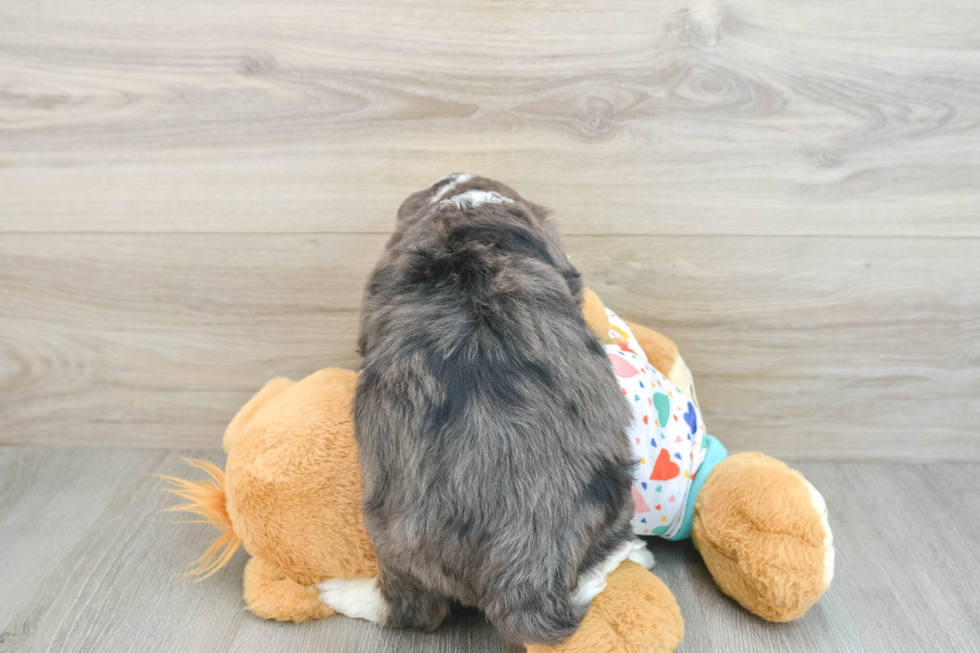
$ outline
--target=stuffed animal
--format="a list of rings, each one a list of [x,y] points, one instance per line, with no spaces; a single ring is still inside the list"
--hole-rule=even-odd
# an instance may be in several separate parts
[[[674,343],[649,328],[620,320],[592,291],[585,290],[583,308],[586,320],[602,341],[613,364],[615,376],[635,407],[630,436],[635,439],[635,453],[640,457],[639,473],[634,480],[634,497],[637,507],[633,523],[635,533],[655,535],[674,540],[691,537],[719,587],[749,610],[770,621],[788,621],[798,618],[819,599],[832,580],[834,564],[833,541],[823,497],[803,476],[780,461],[760,453],[742,453],[729,457],[720,442],[704,432],[692,377]],[[645,428],[647,422],[657,422],[658,428]],[[644,397],[649,400],[649,410],[645,410]]]
[[[212,477],[195,482],[169,477],[172,491],[189,502],[169,509],[196,513],[222,531],[191,572],[206,578],[226,564],[241,545],[251,554],[244,573],[244,596],[249,608],[261,618],[300,622],[333,616],[335,612],[320,600],[318,584],[333,578],[365,578],[377,575],[377,562],[362,523],[360,476],[349,408],[358,374],[349,370],[323,369],[296,383],[284,378],[271,380],[239,411],[226,430],[223,445],[228,456],[224,471],[206,461],[190,461]],[[712,460],[692,474],[687,522],[693,541],[721,590],[758,615],[773,622],[796,619],[815,603],[829,584],[833,568],[832,540],[821,495],[797,472],[761,453],[743,453]],[[626,560],[609,576],[606,587],[594,600],[578,631],[560,645],[527,645],[529,653],[655,653],[673,651],[683,638],[683,621],[671,591],[658,578],[638,564]],[[622,321],[618,328],[598,297],[587,290],[583,307],[586,319],[605,345],[639,355],[685,396],[694,399],[692,377],[673,343],[652,329]]]

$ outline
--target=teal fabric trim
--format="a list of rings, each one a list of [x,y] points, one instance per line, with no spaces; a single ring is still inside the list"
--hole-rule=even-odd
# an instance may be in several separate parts
[[[689,538],[691,534],[695,502],[700,491],[714,466],[726,458],[728,453],[725,447],[714,436],[705,435],[702,441],[702,447],[706,449],[704,458],[696,473],[686,501],[685,511],[681,528],[672,537],[664,538],[674,541]]]

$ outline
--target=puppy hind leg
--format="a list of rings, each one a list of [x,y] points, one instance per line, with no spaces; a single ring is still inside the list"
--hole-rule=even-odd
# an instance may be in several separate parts
[[[559,537],[532,559],[511,561],[510,569],[526,569],[529,573],[512,575],[494,591],[492,602],[484,608],[488,618],[508,642],[530,644],[557,644],[570,636],[578,629],[590,606],[593,598],[605,588],[606,576],[624,560],[645,547],[632,536],[629,521],[632,512],[624,512],[618,526],[611,528],[604,540],[591,548],[577,570],[567,553],[570,545]],[[565,579],[571,574],[577,577],[572,588]]]
[[[516,595],[499,597],[492,606],[487,606],[485,612],[488,619],[497,629],[505,640],[513,644],[556,644],[566,639],[576,631],[585,615],[588,606],[580,606],[575,604],[567,592],[552,592],[537,594],[525,588]]]
[[[508,574],[492,591],[490,601],[483,606],[487,618],[497,629],[505,640],[512,644],[558,644],[577,630],[589,606],[576,604],[567,582],[559,556],[553,554],[547,559],[541,559],[520,564],[513,564],[512,568],[525,569],[526,573]]]
[[[653,566],[653,556],[647,550],[642,541],[631,537],[609,552],[601,562],[592,565],[579,575],[573,598],[574,603],[587,608],[595,597],[605,588],[607,577],[625,560],[630,559],[649,568]]]
[[[431,632],[437,629],[449,612],[449,600],[425,588],[420,584],[400,573],[395,574],[382,569],[379,586],[386,607],[384,624],[389,627],[414,629],[425,632]]]

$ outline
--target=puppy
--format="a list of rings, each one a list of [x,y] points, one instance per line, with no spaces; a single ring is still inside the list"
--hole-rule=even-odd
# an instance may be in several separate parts
[[[322,600],[340,612],[391,626],[434,630],[446,616],[451,600],[482,609],[507,641],[556,644],[574,632],[610,572],[626,557],[650,558],[632,536],[631,450],[626,433],[631,411],[615,380],[609,360],[581,314],[581,277],[570,263],[546,211],[499,182],[458,173],[410,196],[399,210],[395,231],[369,281],[363,304],[359,340],[363,363],[352,406],[362,474],[365,525],[378,553],[379,579],[332,580],[320,585]]]

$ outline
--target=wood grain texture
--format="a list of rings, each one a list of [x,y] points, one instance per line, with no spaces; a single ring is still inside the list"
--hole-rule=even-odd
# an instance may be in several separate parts
[[[175,517],[160,511],[174,501],[148,473],[188,475],[179,456],[201,456],[199,451],[166,452],[0,447],[0,551],[0,653],[57,651],[146,652],[314,652],[504,653],[508,649],[478,612],[459,612],[434,635],[380,630],[368,623],[340,617],[302,625],[260,621],[245,610],[240,589],[246,554],[240,551],[228,567],[209,580],[196,584],[180,574],[214,536],[209,526],[174,523]],[[837,553],[835,581],[824,598],[799,621],[772,625],[753,616],[719,592],[691,543],[650,542],[658,574],[674,592],[686,621],[686,639],[678,652],[915,653],[980,651],[980,563],[973,553],[980,534],[980,465],[947,465],[805,463],[798,467],[822,492],[827,502]],[[221,454],[204,453],[220,465]]]
[[[624,317],[658,328],[675,339],[693,371],[708,428],[733,450],[759,450],[790,459],[859,460],[980,460],[980,442],[973,427],[980,421],[980,262],[973,240],[908,238],[582,237],[567,238],[568,250],[590,286]],[[297,379],[324,366],[356,368],[355,333],[362,286],[386,238],[382,235],[6,235],[0,239],[0,416],[0,442],[124,446],[218,448],[224,427],[241,405],[268,379],[283,374]]]
[[[378,236],[216,236],[207,238],[179,236],[8,236],[1,238],[0,304],[9,308],[0,314],[0,387],[0,442],[119,444],[123,446],[187,446],[219,448],[224,427],[240,406],[268,379],[284,375],[298,378],[326,366],[357,367],[356,334],[361,288],[385,239]]]
[[[260,2],[31,0],[0,4],[0,443],[214,447],[229,417],[265,380],[278,374],[298,377],[322,366],[355,367],[354,341],[361,288],[404,195],[455,169],[498,177],[555,211],[576,262],[612,308],[675,337],[696,374],[709,427],[734,450],[759,449],[794,459],[979,460],[980,332],[980,4],[970,0],[850,3],[834,0],[813,7],[762,0],[712,0],[520,2],[403,3],[399,0],[293,0],[285,8]]]
[[[757,450],[793,460],[980,460],[980,440],[973,425],[980,420],[980,255],[975,242],[937,239],[747,238],[659,238],[631,241],[583,239],[581,258],[587,281],[612,308],[675,339],[694,375],[708,430],[736,451]]]
[[[412,3],[411,8],[398,0],[292,1],[285,8],[253,0],[215,5],[186,1],[53,0],[4,3],[0,8],[0,231],[383,232],[402,197],[450,171],[464,169],[500,178],[561,212],[568,233],[891,235],[980,236],[980,129],[980,5],[972,0],[888,2],[789,4],[766,0],[714,0],[514,2]]]

